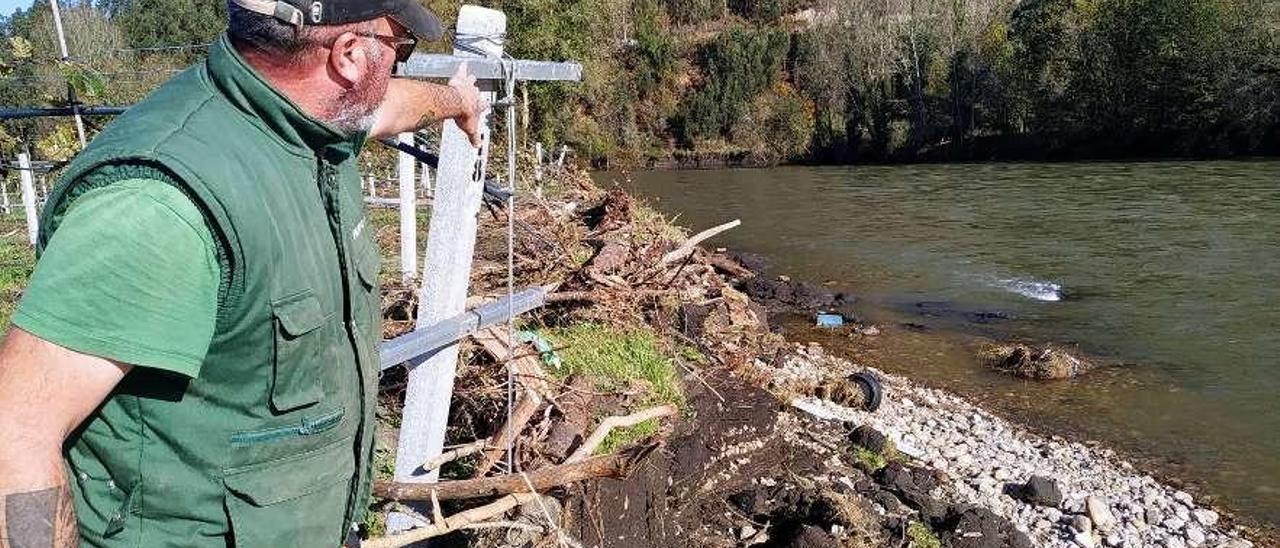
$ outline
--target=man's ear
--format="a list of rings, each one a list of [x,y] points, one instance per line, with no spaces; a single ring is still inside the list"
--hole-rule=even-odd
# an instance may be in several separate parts
[[[335,40],[328,59],[330,72],[337,77],[339,84],[346,88],[350,88],[363,79],[367,74],[371,60],[360,36],[351,32],[345,32]]]

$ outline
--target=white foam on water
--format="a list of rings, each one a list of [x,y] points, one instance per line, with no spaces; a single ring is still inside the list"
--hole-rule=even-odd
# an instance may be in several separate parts
[[[1015,278],[998,280],[997,286],[1007,291],[1018,294],[1031,299],[1047,302],[1055,302],[1063,300],[1062,286],[1058,283]]]

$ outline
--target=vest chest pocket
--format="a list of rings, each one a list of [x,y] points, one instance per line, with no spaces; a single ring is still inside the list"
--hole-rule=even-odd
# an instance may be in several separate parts
[[[297,548],[336,547],[342,543],[346,530],[345,520],[355,468],[352,438],[347,438],[339,442],[314,451],[253,466],[225,471],[224,482],[228,492],[225,503],[231,523],[233,546],[239,548]]]
[[[317,403],[323,397],[324,389],[322,382],[323,370],[329,366],[325,362],[327,343],[323,327],[331,317],[326,315],[319,299],[310,289],[273,303],[272,308],[275,319],[275,348],[274,352],[271,393],[271,406],[278,412],[285,412]]]

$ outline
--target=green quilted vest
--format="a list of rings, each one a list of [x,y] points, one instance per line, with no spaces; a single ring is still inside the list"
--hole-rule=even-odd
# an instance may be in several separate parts
[[[85,545],[109,547],[336,547],[365,510],[368,495],[380,320],[377,280],[380,259],[366,222],[355,159],[364,137],[348,137],[313,119],[263,81],[223,37],[204,61],[171,81],[113,123],[74,161],[47,203],[40,247],[47,243],[70,202],[90,188],[146,173],[179,186],[201,208],[219,245],[223,276],[215,334],[198,378],[189,380],[138,367],[69,441],[67,464]]]

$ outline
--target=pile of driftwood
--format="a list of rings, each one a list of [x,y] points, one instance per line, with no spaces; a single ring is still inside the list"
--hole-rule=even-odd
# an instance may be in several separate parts
[[[687,237],[662,218],[620,191],[603,192],[587,179],[574,181],[571,173],[553,198],[535,195],[532,204],[517,210],[513,260],[518,285],[552,287],[547,307],[528,320],[536,322],[553,315],[558,323],[595,320],[612,326],[645,325],[680,345],[697,347],[712,365],[735,367],[767,354],[781,339],[769,334],[764,313],[733,285],[754,275],[725,254],[702,249],[700,244],[741,224],[736,220]],[[473,374],[487,376],[485,410],[507,416],[489,417],[487,435],[470,441],[450,436],[460,443],[421,467],[431,471],[464,459],[472,464],[469,477],[429,484],[376,481],[373,495],[388,503],[429,502],[430,515],[418,515],[424,526],[409,532],[367,541],[367,547],[398,547],[463,529],[530,526],[501,519],[507,512],[521,505],[542,506],[541,493],[587,479],[624,477],[660,443],[652,438],[612,454],[594,455],[611,430],[678,415],[678,408],[668,405],[629,411],[632,402],[624,395],[599,393],[589,378],[554,379],[543,369],[543,354],[528,344],[513,341],[506,326],[481,331],[470,340],[475,357],[506,369],[517,384],[514,405],[497,402],[499,368],[471,368]],[[505,211],[496,210],[481,228],[472,283],[482,295],[499,296],[506,283]],[[408,288],[388,292],[383,305],[390,336],[411,326],[416,305]],[[570,546],[578,543],[561,532],[552,514],[546,511],[545,541]],[[440,501],[482,501],[486,503],[446,517]],[[682,363],[689,375],[715,393],[696,369]],[[467,387],[467,368],[460,372],[459,386]],[[613,414],[596,423],[600,410]]]

